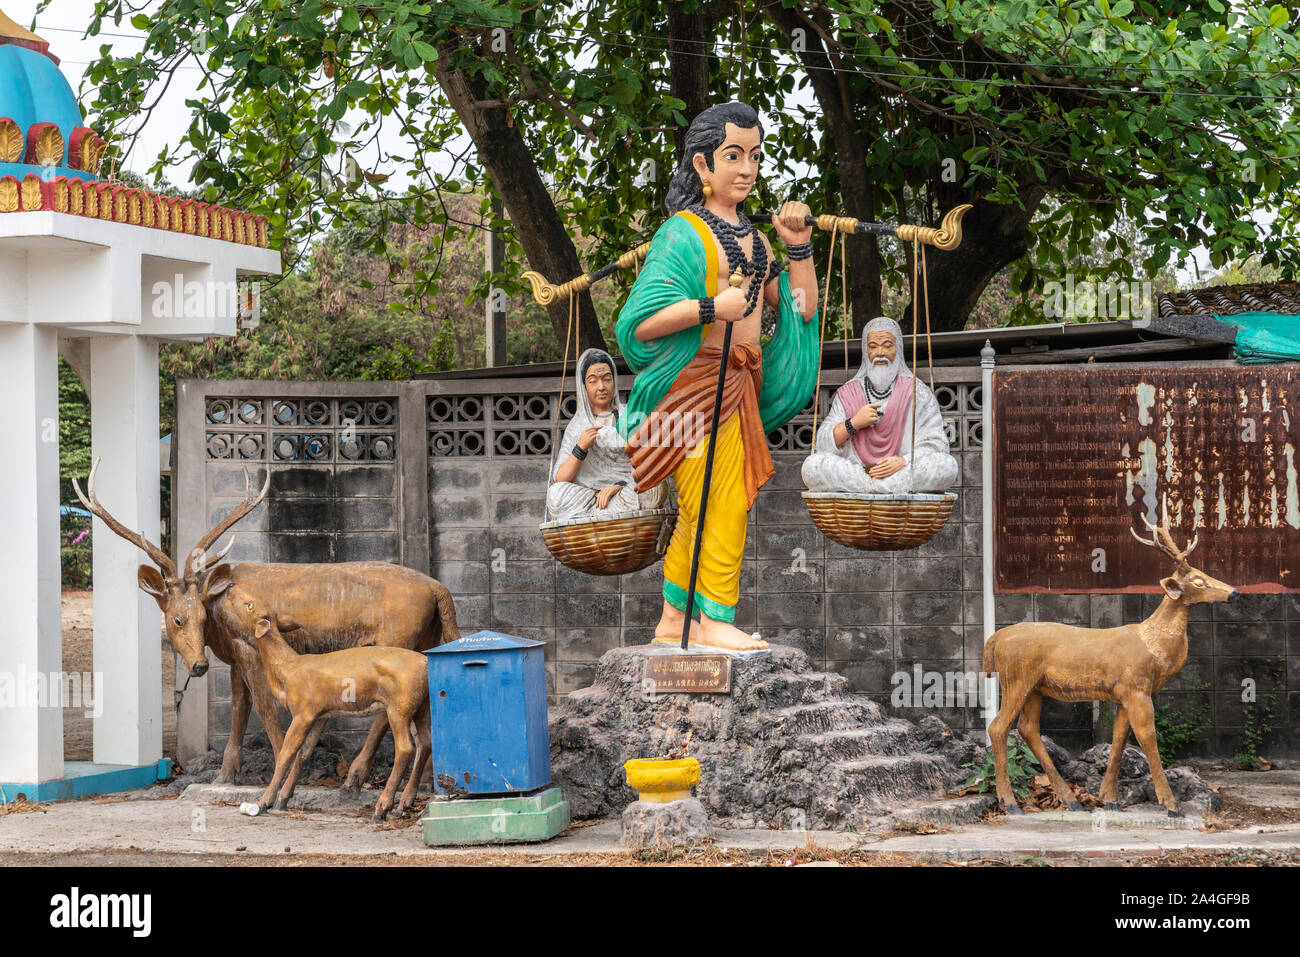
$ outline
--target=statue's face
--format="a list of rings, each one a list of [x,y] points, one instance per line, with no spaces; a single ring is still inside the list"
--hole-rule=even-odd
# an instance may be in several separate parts
[[[725,127],[726,133],[723,142],[713,155],[713,170],[709,169],[702,155],[697,154],[693,162],[702,182],[708,183],[713,189],[713,198],[724,205],[734,206],[744,201],[756,183],[762,157],[759,127],[742,128],[728,122]]]
[[[886,330],[870,332],[867,338],[867,355],[871,366],[889,366],[894,362],[897,354],[897,344],[894,335]]]
[[[588,368],[584,381],[587,396],[593,412],[607,412],[611,409],[613,401],[614,381],[613,372],[607,363],[595,363]]]

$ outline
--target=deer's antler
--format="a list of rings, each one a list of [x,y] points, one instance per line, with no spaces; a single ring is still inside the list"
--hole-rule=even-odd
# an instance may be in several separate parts
[[[132,532],[112,516],[105,507],[100,504],[95,494],[95,478],[101,459],[95,458],[88,480],[87,493],[83,494],[76,477],[72,481],[75,492],[86,509],[99,518],[116,534],[146,552],[152,561],[156,564],[167,580],[175,581],[177,577],[176,567],[168,555],[158,546],[147,540],[141,532]]]
[[[1136,540],[1147,546],[1156,548],[1181,566],[1188,565],[1186,557],[1196,546],[1199,536],[1195,535],[1186,549],[1180,551],[1173,542],[1172,537],[1166,525],[1154,526],[1144,515],[1143,520],[1151,534],[1151,541],[1140,536],[1134,529],[1130,528],[1130,532]]]
[[[185,579],[197,578],[198,574],[215,563],[229,551],[233,541],[222,552],[215,556],[204,558],[204,552],[232,527],[261,503],[265,498],[269,490],[271,477],[269,468],[263,486],[259,493],[253,494],[250,475],[246,467],[244,471],[246,483],[244,499],[238,506],[199,540],[189,554],[185,566]]]
[[[195,569],[196,575],[200,574],[220,562],[229,552],[233,546],[234,541],[233,536],[225,547],[215,554],[203,558]],[[194,557],[195,553],[191,552],[191,557]],[[197,555],[202,556],[201,551]]]

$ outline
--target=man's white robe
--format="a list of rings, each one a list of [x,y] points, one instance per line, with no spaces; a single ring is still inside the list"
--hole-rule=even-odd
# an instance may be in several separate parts
[[[834,438],[835,427],[845,422],[845,411],[839,397],[835,397],[824,420],[819,426],[814,449],[802,466],[802,477],[809,490],[819,492],[852,492],[889,494],[945,491],[956,483],[959,473],[958,463],[950,453],[941,410],[933,393],[926,384],[918,380],[915,389],[915,450],[912,444],[912,410],[908,411],[901,428],[902,435],[899,450],[892,454],[903,456],[908,465],[882,480],[870,477],[851,440],[837,447]],[[896,343],[895,374],[904,368],[901,331],[892,319],[887,326],[878,319],[869,324],[863,335],[863,363],[856,377],[867,388],[866,373],[869,366],[866,349],[867,333],[886,327],[894,332]],[[899,400],[900,382],[897,389],[878,407],[882,415],[891,402]]]

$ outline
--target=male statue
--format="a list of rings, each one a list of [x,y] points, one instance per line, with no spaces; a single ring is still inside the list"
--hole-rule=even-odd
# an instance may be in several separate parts
[[[670,216],[654,236],[646,261],[621,311],[615,330],[623,353],[636,377],[621,426],[640,492],[673,476],[680,512],[664,561],[663,612],[653,640],[672,643],[681,640],[710,433],[716,431],[716,444],[693,608],[700,612],[699,624],[691,623],[690,642],[732,650],[762,649],[767,643],[734,627],[747,518],[759,488],[775,474],[765,434],[785,424],[806,405],[815,385],[819,331],[815,321],[817,282],[811,257],[809,209],[804,203],[786,202],[773,223],[790,259],[788,275],[773,258],[767,239],[756,231],[740,209],[756,183],[761,159],[762,128],[756,111],[735,102],[713,106],[697,116],[687,132],[682,160],[669,187],[666,203]],[[718,422],[713,417],[726,323],[734,323]],[[763,302],[777,310],[776,327],[766,345],[759,344]],[[734,288],[728,280],[739,269],[745,278]]]
[[[896,494],[911,492],[942,492],[955,484],[960,468],[951,453],[938,403],[929,387],[905,373],[902,332],[898,323],[886,316],[871,320],[864,331],[861,369],[837,393],[816,437],[815,451],[803,462],[802,477],[810,491]],[[915,445],[913,441],[912,404],[915,393]]]

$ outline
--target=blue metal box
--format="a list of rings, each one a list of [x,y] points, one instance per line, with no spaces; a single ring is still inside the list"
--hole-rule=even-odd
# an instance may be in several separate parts
[[[496,794],[533,791],[551,782],[544,643],[484,630],[427,651],[434,778],[436,793]]]

